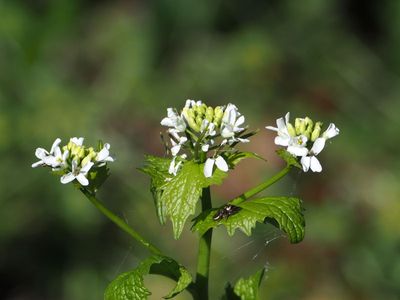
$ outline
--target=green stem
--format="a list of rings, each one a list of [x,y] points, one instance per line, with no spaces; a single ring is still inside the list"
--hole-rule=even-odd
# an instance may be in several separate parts
[[[287,165],[286,167],[272,177],[268,179],[268,180],[253,188],[244,193],[231,201],[230,203],[234,205],[243,202],[249,198],[259,193],[275,183],[285,176],[290,170],[292,166],[291,165]]]
[[[81,188],[82,193],[93,203],[96,208],[121,229],[131,236],[134,239],[140,243],[148,249],[151,253],[158,255],[162,255],[162,252],[156,247],[149,242],[144,239],[141,235],[132,228],[122,219],[116,215],[108,209],[99,201],[97,199],[91,192],[85,189]]]
[[[209,271],[210,257],[211,251],[212,229],[209,229],[200,239],[199,241],[198,258],[196,280],[196,288],[199,299],[204,300],[208,300],[208,289]],[[202,211],[204,211],[212,208],[210,192],[210,187],[203,189],[201,201],[202,205]]]

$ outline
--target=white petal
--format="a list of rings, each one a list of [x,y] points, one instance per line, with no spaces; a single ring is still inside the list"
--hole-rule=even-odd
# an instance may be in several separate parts
[[[205,163],[204,168],[204,176],[207,178],[212,176],[213,168],[215,161],[214,159],[210,158],[208,158]]]
[[[221,136],[225,138],[228,138],[234,136],[234,133],[231,127],[232,126],[226,126],[228,127],[224,127],[221,132]]]
[[[172,174],[177,175],[175,174],[174,173],[175,167],[175,163],[176,157],[174,157],[171,161],[168,172],[170,174]]]
[[[32,164],[32,168],[36,168],[36,167],[45,165],[43,161],[39,161],[37,162]]]
[[[93,162],[89,162],[81,168],[80,173],[86,174],[91,168],[94,164]]]
[[[180,150],[181,146],[182,145],[177,144],[179,145],[176,145],[171,148],[171,152],[172,156],[176,156]]]
[[[52,156],[48,156],[44,158],[43,157],[43,161],[46,165],[50,166],[55,167],[60,164],[58,162],[56,158],[57,157]]]
[[[266,126],[265,128],[269,130],[270,130],[278,132],[278,128],[271,126]]]
[[[226,172],[230,169],[229,168],[226,162],[222,156],[218,156],[215,161],[215,163],[218,169],[219,169],[224,172]]]
[[[325,141],[327,141],[323,138],[317,138],[314,143],[311,149],[311,151],[314,155],[318,155],[323,149],[325,145]]]
[[[313,172],[320,172],[322,171],[322,167],[318,159],[314,156],[312,156],[311,159],[310,167]]]
[[[37,148],[35,152],[35,156],[40,159],[42,159],[46,156],[49,155],[48,151],[42,148]]]
[[[53,154],[56,148],[57,147],[58,147],[61,142],[61,140],[62,139],[58,138],[53,142],[53,144],[51,148],[50,153]]]
[[[283,132],[287,131],[286,123],[285,122],[284,118],[279,118],[279,120],[278,118],[276,122],[278,130],[279,131]]]
[[[206,145],[202,145],[201,148],[203,152],[207,152],[209,148],[210,145],[208,144],[204,144]]]
[[[64,152],[62,156],[62,160],[64,161],[68,158],[69,154],[69,150],[68,150],[64,151]]]
[[[291,112],[287,112],[285,116],[285,122],[286,124],[289,123],[290,113]]]
[[[284,146],[288,146],[290,141],[290,138],[288,137],[276,136],[274,141],[276,145]]]
[[[88,179],[82,174],[79,174],[76,178],[81,185],[83,186],[87,186],[89,183]]]
[[[327,130],[324,132],[322,136],[327,139],[333,138],[334,137],[339,134],[340,130],[332,123],[330,123]]]
[[[60,147],[57,146],[54,150],[54,156],[57,158],[61,158],[62,156],[62,152],[60,148]]]
[[[241,125],[245,122],[245,117],[243,116],[241,116],[236,120],[235,125],[237,127]]]
[[[96,159],[96,161],[102,161],[109,156],[109,150],[105,147],[102,148],[100,152],[98,152]]]
[[[294,155],[299,156],[304,156],[308,154],[308,149],[306,147],[298,146],[289,146],[287,149],[288,152]]]
[[[69,140],[78,146],[82,146],[84,139],[83,137],[78,137],[80,138],[74,137]]]
[[[251,141],[248,139],[238,138],[239,141],[243,143],[247,143]]]
[[[164,126],[170,127],[174,127],[174,123],[173,122],[170,118],[166,117],[167,118],[163,118],[161,122],[161,125]]]
[[[66,184],[74,180],[75,178],[75,176],[71,173],[73,172],[66,174],[61,177],[60,179],[61,183]]]
[[[301,162],[303,169],[303,171],[306,172],[309,170],[311,162],[311,158],[308,156],[304,156],[301,158]]]

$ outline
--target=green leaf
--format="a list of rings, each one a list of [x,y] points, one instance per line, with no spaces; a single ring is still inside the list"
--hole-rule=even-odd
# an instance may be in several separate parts
[[[146,156],[145,161],[144,167],[137,169],[151,177],[150,190],[151,191],[156,209],[158,219],[161,224],[164,224],[166,219],[165,206],[161,200],[162,190],[163,186],[167,183],[166,179],[172,176],[168,172],[169,166],[171,162],[171,159],[163,158],[152,156]]]
[[[189,216],[195,213],[196,204],[202,193],[202,189],[204,185],[204,175],[200,169],[201,165],[195,163],[190,161],[184,163],[182,167],[175,177],[172,178],[165,186],[162,194],[160,200],[163,205],[165,205],[165,214],[170,217],[172,222],[174,235],[175,239],[178,239],[184,227],[185,222]]]
[[[252,152],[245,152],[235,151],[235,152],[227,154],[224,154],[225,157],[231,169],[232,169],[242,160],[248,158],[254,158],[266,161],[266,160],[257,154]]]
[[[214,209],[203,212],[196,218],[192,229],[202,235],[210,228],[214,228],[222,224],[226,227],[228,233],[231,237],[238,228],[250,237],[252,229],[256,226],[257,222],[263,223],[266,221],[271,223],[279,228],[286,233],[291,243],[298,243],[304,238],[305,230],[305,223],[302,211],[302,203],[300,199],[291,197],[267,197],[244,202],[234,205],[241,208],[241,210],[227,218],[223,218],[218,221],[212,219],[219,209]]]
[[[144,285],[143,279],[146,274],[155,274],[162,275],[177,281],[177,284],[173,290],[166,296],[163,298],[171,298],[185,289],[192,282],[192,278],[189,272],[185,268],[169,257],[159,256],[152,256],[140,263],[138,267],[132,271],[123,273],[111,282],[106,289],[104,299],[107,300],[142,300],[147,298],[151,293]]]
[[[302,168],[297,159],[297,158],[290,153],[284,149],[280,149],[275,152],[289,165],[291,165],[296,167],[302,169]]]
[[[157,215],[161,224],[165,223],[167,216],[171,219],[173,227],[174,237],[178,239],[184,227],[186,221],[189,216],[195,213],[196,205],[202,194],[202,189],[214,184],[221,184],[227,173],[223,172],[218,169],[215,170],[212,177],[206,178],[203,173],[204,164],[198,164],[192,161],[185,161],[176,176],[169,175],[168,171],[171,160],[147,155],[144,167],[140,168],[139,170],[151,176],[151,190],[157,211]]]
[[[255,300],[259,299],[258,290],[259,292],[259,286],[263,277],[265,269],[263,267],[263,269],[259,271],[253,275],[248,278],[244,279],[243,278],[239,279],[234,288],[234,293],[239,296],[241,300]]]

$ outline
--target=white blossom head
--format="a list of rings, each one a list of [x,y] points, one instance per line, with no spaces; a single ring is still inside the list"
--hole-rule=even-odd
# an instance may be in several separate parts
[[[232,151],[237,143],[245,143],[250,141],[246,138],[253,134],[245,134],[247,127],[245,124],[245,118],[234,104],[230,103],[224,106],[211,107],[201,101],[187,99],[183,108],[180,111],[174,108],[167,108],[167,117],[162,119],[161,125],[168,127],[167,132],[169,139],[166,144],[166,147],[173,158],[169,173],[175,176],[185,159],[193,159],[200,163],[208,162],[204,172],[206,177],[212,176],[212,170],[215,165],[219,169],[226,172],[229,169],[222,163],[223,157],[223,153],[227,151]],[[185,158],[181,159],[183,153]],[[179,156],[180,158],[175,160]]]
[[[313,122],[309,117],[301,118],[296,118],[293,126],[289,121],[290,114],[288,112],[284,118],[278,118],[276,122],[277,127],[270,126],[266,126],[267,129],[277,132],[277,136],[275,138],[275,144],[286,147],[287,151],[294,156],[299,158],[304,172],[310,170],[314,172],[322,172],[322,167],[317,157],[316,157],[324,148],[327,140],[332,138],[339,134],[339,129],[332,123],[330,123],[327,129],[321,134],[322,128],[322,122]]]
[[[61,139],[57,138],[53,144],[50,151],[48,151],[42,148],[37,148],[35,152],[36,157],[40,159],[39,161],[32,164],[33,169],[39,166],[50,167],[54,173],[61,176],[60,179],[61,183],[65,184],[71,182],[75,182],[81,186],[88,187],[92,182],[96,182],[93,187],[93,191],[97,190],[98,185],[104,181],[107,176],[107,169],[106,164],[115,160],[109,153],[110,145],[109,143],[104,144],[100,142],[96,150],[92,147],[87,147],[83,144],[84,138],[78,138],[74,137],[69,140],[68,144],[60,147]],[[99,177],[106,177],[102,179]]]

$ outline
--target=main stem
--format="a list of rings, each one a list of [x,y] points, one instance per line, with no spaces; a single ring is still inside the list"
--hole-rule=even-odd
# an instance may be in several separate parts
[[[199,299],[204,300],[208,300],[208,291],[209,271],[210,257],[211,251],[212,229],[210,229],[199,239],[198,258],[196,280],[196,288]],[[201,200],[202,206],[202,211],[204,211],[212,208],[210,191],[210,187],[203,189]]]
[[[272,177],[270,178],[266,181],[255,187],[251,189],[234,199],[229,203],[233,204],[238,204],[257,194],[270,186],[281,179],[282,178],[290,171],[291,167],[291,165],[287,165],[286,167]]]
[[[92,193],[85,189],[81,188],[82,193],[93,203],[96,208],[121,229],[124,231],[154,254],[158,255],[162,255],[162,252],[156,247],[149,242],[144,239],[141,235],[132,228],[122,219],[116,215],[102,204]]]

